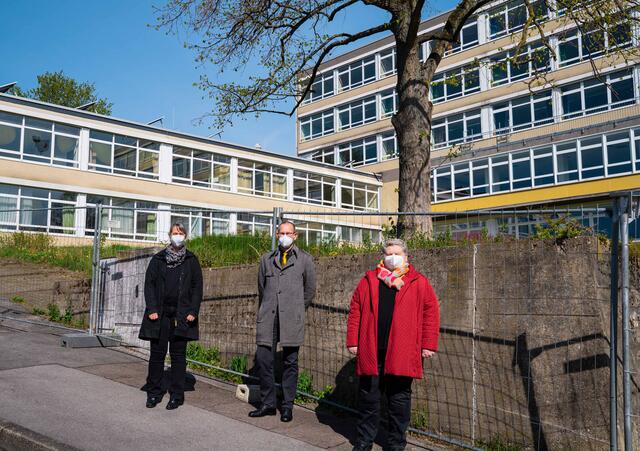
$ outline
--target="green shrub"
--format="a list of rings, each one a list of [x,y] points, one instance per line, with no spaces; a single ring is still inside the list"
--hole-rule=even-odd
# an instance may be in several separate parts
[[[11,298],[11,301],[15,303],[24,303],[25,299],[21,296],[16,295]]]
[[[47,306],[47,315],[49,320],[55,322],[57,322],[61,320],[61,315],[59,307],[56,304],[52,303]]]
[[[429,414],[427,410],[412,410],[411,421],[411,426],[419,430],[424,430],[428,429],[429,423]]]
[[[42,316],[46,315],[46,311],[37,307],[34,307],[32,310],[32,314],[35,315]]]
[[[65,324],[69,325],[72,323],[73,319],[73,315],[72,311],[70,307],[66,307],[68,308],[65,308],[64,314],[61,319],[61,321]]]
[[[477,441],[476,445],[483,448],[487,451],[523,451],[524,447],[520,445],[511,443],[498,436],[496,436],[487,441]]]

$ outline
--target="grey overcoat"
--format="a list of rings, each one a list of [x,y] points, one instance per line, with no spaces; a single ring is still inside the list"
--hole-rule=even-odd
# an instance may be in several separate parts
[[[283,268],[280,263],[280,249],[264,254],[261,258],[258,276],[259,306],[257,317],[257,345],[273,346],[273,331],[275,314],[277,308],[279,313],[280,335],[280,342],[282,346],[301,346],[304,341],[305,310],[311,303],[315,295],[316,287],[315,267],[312,256],[293,244],[287,254],[287,262]]]

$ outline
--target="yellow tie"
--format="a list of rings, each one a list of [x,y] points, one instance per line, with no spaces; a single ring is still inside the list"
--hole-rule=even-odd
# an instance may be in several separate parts
[[[287,256],[287,252],[289,251],[285,251],[282,255],[282,264],[283,266],[286,265]]]

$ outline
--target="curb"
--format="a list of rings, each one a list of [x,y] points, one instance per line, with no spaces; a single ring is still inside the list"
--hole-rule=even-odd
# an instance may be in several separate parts
[[[5,420],[0,419],[0,450],[13,451],[80,451],[79,449],[62,443],[31,430]]]

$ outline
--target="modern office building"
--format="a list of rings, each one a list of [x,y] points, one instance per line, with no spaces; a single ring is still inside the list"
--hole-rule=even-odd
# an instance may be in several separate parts
[[[539,32],[531,29],[525,46],[515,55],[528,12],[522,0],[512,2],[494,2],[483,9],[462,27],[460,41],[448,51],[438,68],[430,94],[434,105],[432,139],[432,210],[443,212],[553,204],[577,205],[600,197],[605,198],[613,191],[640,188],[640,65],[637,25],[627,20],[606,30],[580,30],[560,13],[546,10],[543,3],[533,3],[536,10],[546,18],[543,28],[552,49],[542,45]],[[398,163],[395,135],[390,119],[396,108],[394,39],[389,36],[322,63],[309,95],[297,110],[297,151],[302,158],[380,174],[384,183],[381,198],[382,210],[395,211],[397,207]],[[425,33],[442,27],[449,13],[445,13],[422,22],[419,33]],[[530,83],[540,72],[547,72],[546,82]],[[428,55],[430,42],[425,42],[420,50],[420,58]],[[530,223],[519,227],[523,234],[532,227]],[[492,224],[477,223],[473,227],[491,228]],[[595,77],[590,55],[598,72]],[[614,48],[624,53],[611,53]]]
[[[381,229],[374,224],[363,224],[361,219],[347,216],[331,217],[306,217],[304,211],[330,212],[379,211],[381,182],[370,173],[272,153],[88,112],[13,96],[0,94],[0,230],[42,231],[81,238],[93,235],[95,223],[95,204],[105,205],[103,227],[109,240],[166,241],[169,224],[176,219],[185,222],[193,234],[270,232],[271,212],[275,206],[294,213],[301,237],[311,242],[330,238],[358,242],[368,238],[378,241]]]

